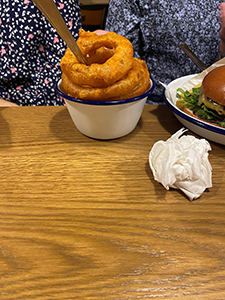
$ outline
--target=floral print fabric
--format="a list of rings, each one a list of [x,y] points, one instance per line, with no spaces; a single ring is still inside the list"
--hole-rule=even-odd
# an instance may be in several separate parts
[[[131,0],[110,0],[107,20],[106,25],[106,30],[113,31],[126,37],[132,42],[136,56],[145,60],[149,68],[150,73],[152,77],[157,83],[155,91],[149,98],[148,103],[163,103],[162,95],[163,91],[163,87],[157,82],[160,81],[167,84],[176,78],[189,74],[194,74],[200,72],[199,68],[180,50],[179,45],[185,42],[200,58],[207,66],[218,60],[219,32],[220,27],[219,18],[219,4],[224,1],[214,0]]]
[[[55,93],[54,89],[55,83],[61,78],[60,60],[66,50],[66,45],[57,33],[31,0],[0,0],[0,98],[11,101],[19,105],[60,105],[64,104],[63,100]],[[55,0],[56,4],[68,27],[75,39],[77,39],[79,30],[81,26],[80,10],[78,0]]]

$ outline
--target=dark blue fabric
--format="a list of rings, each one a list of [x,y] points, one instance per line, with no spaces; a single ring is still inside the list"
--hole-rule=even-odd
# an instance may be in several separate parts
[[[0,97],[18,104],[19,105],[64,105],[63,100],[55,93],[54,88],[55,82],[59,80],[61,76],[60,61],[65,52],[66,46],[55,30],[38,9],[31,0],[0,0]],[[78,0],[55,0],[56,4],[68,27],[75,39],[77,39],[79,30],[81,26],[80,10]]]
[[[200,58],[205,64],[209,65],[218,60],[219,34],[220,23],[219,22],[219,4],[224,1],[216,0],[190,0],[122,0],[110,0],[107,20],[106,23],[106,30],[113,31],[126,37],[132,42],[136,56],[145,60],[148,66],[150,73],[157,83],[155,91],[149,98],[148,103],[162,103],[162,96],[163,88],[157,81],[161,81],[167,84],[176,78],[189,74],[200,73],[199,68],[180,50],[179,45],[185,41]]]

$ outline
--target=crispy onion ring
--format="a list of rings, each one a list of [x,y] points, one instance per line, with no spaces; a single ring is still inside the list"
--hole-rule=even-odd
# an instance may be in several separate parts
[[[149,88],[150,82],[150,77],[146,63],[142,60],[133,57],[133,48],[129,40],[115,33],[111,32],[104,35],[98,35],[92,32],[86,32],[81,29],[79,34],[79,38],[77,42],[81,50],[86,57],[89,63],[88,66],[79,63],[71,51],[67,49],[64,56],[61,60],[62,76],[62,84],[66,93],[76,98],[87,100],[99,101],[112,100],[118,100],[130,98],[138,96],[144,93]]]
[[[129,40],[124,37],[113,32],[109,32],[104,35],[98,35],[93,32],[86,32],[81,28],[77,42],[84,56],[88,58],[91,53],[95,53],[99,55],[100,47],[107,58],[99,63],[99,61],[92,63],[88,66],[79,63],[76,58],[68,48],[65,54],[61,60],[61,68],[63,73],[76,85],[86,85],[94,87],[106,87],[113,84],[124,77],[130,69],[132,65],[133,49],[132,45]]]
[[[131,58],[132,65],[129,71],[124,78],[111,85],[107,87],[100,88],[96,88],[89,86],[81,86],[74,84],[68,76],[64,72],[62,75],[62,81],[63,87],[67,94],[79,99],[100,101],[109,100],[118,100],[125,99],[138,96],[142,94],[146,91],[149,86],[150,82],[150,78],[147,66],[144,61],[136,58]]]

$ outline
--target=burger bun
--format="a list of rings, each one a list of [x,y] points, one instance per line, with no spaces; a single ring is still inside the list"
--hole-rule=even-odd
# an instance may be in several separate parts
[[[202,82],[202,86],[201,88],[204,95],[212,100],[217,103],[224,106],[225,104],[225,65],[216,68],[209,72],[204,78]]]

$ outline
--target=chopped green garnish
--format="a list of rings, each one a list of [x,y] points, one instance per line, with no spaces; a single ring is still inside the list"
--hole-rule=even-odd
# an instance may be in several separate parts
[[[183,90],[182,88],[178,88],[177,90],[177,94],[176,95],[179,100],[177,101],[188,108],[201,119],[207,120],[215,124],[215,123],[223,127],[225,127],[225,120],[221,120],[221,117],[216,111],[206,107],[204,103],[199,103],[199,98],[201,94],[201,87],[196,87],[198,88],[193,88],[191,92],[189,91]]]
[[[218,124],[220,126],[225,128],[225,121],[220,122],[218,121],[215,123]]]
[[[197,88],[193,88],[192,91],[193,92],[186,91],[181,88],[178,88],[177,91],[177,98],[181,100],[179,100],[180,103],[184,103],[186,107],[192,110],[192,111],[196,111],[200,108],[198,104],[200,93],[201,95],[201,87]]]

